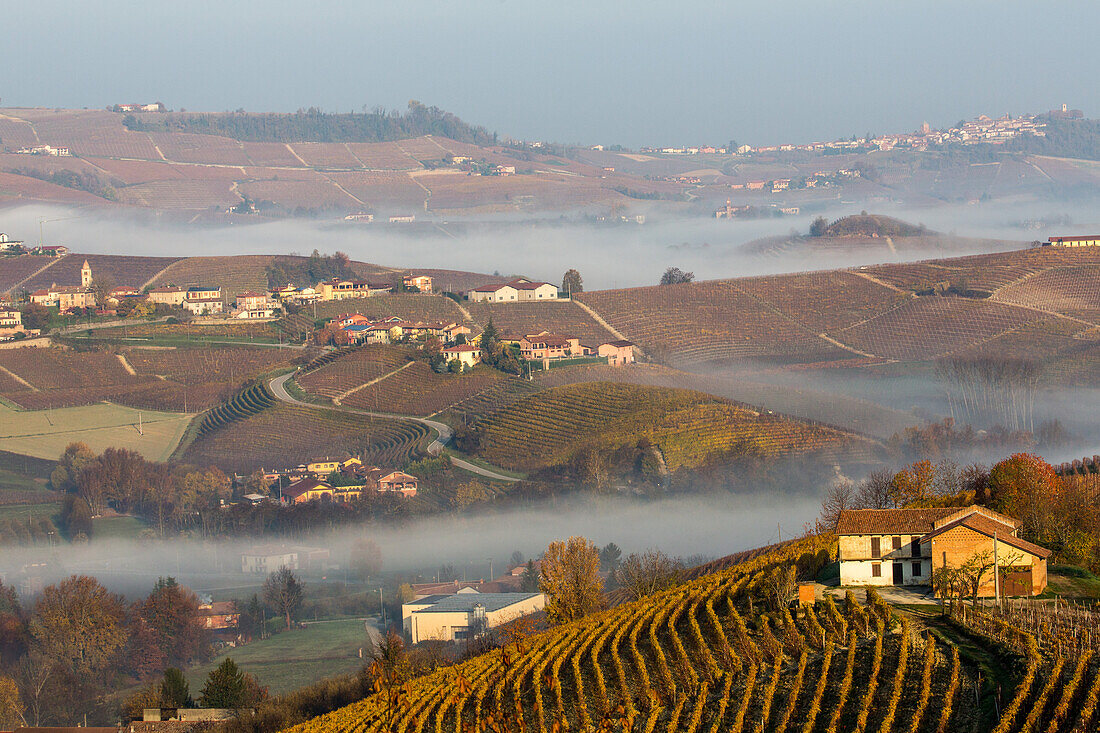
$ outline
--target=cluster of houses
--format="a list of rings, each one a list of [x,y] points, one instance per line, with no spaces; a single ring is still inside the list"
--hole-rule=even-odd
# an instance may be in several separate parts
[[[806,152],[833,152],[875,149],[883,151],[895,149],[927,150],[929,146],[956,143],[970,145],[979,143],[1002,144],[1023,134],[1045,137],[1045,122],[1035,115],[1012,116],[1007,114],[995,119],[983,114],[974,119],[943,130],[934,129],[925,121],[918,130],[911,133],[898,133],[802,144],[786,144],[756,147],[743,145],[733,148],[706,146],[672,147],[657,148],[643,147],[638,152],[671,155],[725,154],[738,155],[797,151]],[[1084,116],[1080,110],[1071,110],[1064,103],[1060,110],[1052,110],[1046,116],[1063,119],[1076,119]],[[601,145],[593,149],[602,149]]]
[[[442,342],[452,344],[469,337],[471,333],[471,328],[456,322],[411,322],[395,316],[379,319],[373,319],[358,313],[345,313],[335,317],[327,323],[321,339],[341,345],[360,344],[386,344],[395,343],[406,338],[426,338],[430,336],[437,338]]]
[[[271,298],[278,302],[289,302],[299,304],[344,300],[358,298],[366,298],[393,292],[397,286],[393,282],[362,279],[333,278],[312,286],[298,287],[293,284],[288,284],[270,291]],[[401,287],[404,291],[425,293],[429,294],[433,292],[433,280],[431,276],[420,274],[409,274],[402,277]]]
[[[21,338],[25,337],[38,335],[39,331],[35,329],[28,329],[23,326],[22,321],[22,312],[0,303],[0,341],[5,341],[13,339],[17,337]]]
[[[347,503],[358,500],[367,494],[385,494],[412,497],[417,493],[418,481],[416,477],[398,470],[381,468],[365,465],[359,457],[349,456],[342,458],[323,457],[290,469],[262,470],[264,478],[278,488],[280,502],[284,504],[304,504],[310,501],[328,501],[338,503]],[[243,497],[256,505],[270,498],[261,494],[250,494]]]

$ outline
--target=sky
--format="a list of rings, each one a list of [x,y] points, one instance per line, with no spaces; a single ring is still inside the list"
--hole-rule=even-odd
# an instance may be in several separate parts
[[[332,111],[404,107],[410,98],[443,108],[508,137],[586,144],[665,145],[738,142],[761,145],[916,129],[924,120],[941,127],[980,114],[1042,112],[1064,103],[1100,115],[1100,91],[1089,73],[1100,65],[1100,47],[1092,36],[1100,23],[1100,4],[1071,0],[1054,3],[863,0],[680,1],[556,0],[552,3],[509,0],[295,1],[199,0],[177,3],[112,0],[0,0],[7,50],[0,68],[0,105],[101,108],[119,102],[161,100],[172,109],[286,111],[313,106]]]

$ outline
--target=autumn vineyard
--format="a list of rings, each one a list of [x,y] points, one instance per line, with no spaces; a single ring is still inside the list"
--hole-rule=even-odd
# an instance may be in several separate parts
[[[811,565],[818,553],[829,551],[829,539],[818,537],[795,542],[667,591],[529,636],[505,641],[501,648],[407,683],[399,696],[379,694],[292,729],[298,732],[519,730],[726,731],[867,731],[915,733],[919,731],[1070,732],[1096,729],[1100,674],[1091,654],[1095,635],[1083,646],[1078,620],[1057,622],[1057,610],[1045,612],[956,608],[947,615],[913,615],[893,607],[871,590],[864,604],[849,590],[844,598],[826,597],[800,609],[767,609],[761,596],[770,572],[786,564]],[[995,657],[1000,676],[994,681],[980,661]]]

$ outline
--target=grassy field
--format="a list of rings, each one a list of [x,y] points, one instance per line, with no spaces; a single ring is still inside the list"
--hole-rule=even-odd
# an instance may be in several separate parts
[[[56,459],[70,442],[79,441],[87,443],[94,451],[100,452],[108,447],[122,447],[137,451],[150,460],[165,461],[171,454],[194,415],[140,410],[112,404],[96,404],[77,407],[32,411],[17,411],[0,404],[0,450],[47,459]],[[138,431],[139,413],[143,432]]]
[[[94,520],[93,531],[95,540],[110,539],[136,539],[141,531],[147,528],[147,524],[139,518],[131,516],[119,516],[115,517],[99,517]]]
[[[207,674],[227,657],[231,657],[244,670],[256,676],[261,684],[269,687],[272,694],[286,692],[314,682],[323,678],[356,671],[363,664],[357,653],[366,641],[364,622],[359,620],[341,620],[311,624],[304,628],[276,634],[272,637],[223,652],[208,664],[188,670],[187,674],[193,695],[199,695]]]

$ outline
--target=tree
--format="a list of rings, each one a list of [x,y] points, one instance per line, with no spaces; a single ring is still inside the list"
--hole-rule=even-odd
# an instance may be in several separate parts
[[[903,506],[910,503],[926,500],[933,492],[933,484],[936,477],[936,471],[934,465],[929,460],[920,460],[895,474],[891,482],[891,486],[896,503]]]
[[[247,687],[244,674],[228,656],[218,667],[210,672],[201,693],[201,703],[203,707],[210,708],[237,709],[245,706]]]
[[[59,519],[60,526],[72,540],[81,535],[90,540],[93,533],[93,516],[91,508],[85,498],[72,494],[67,494],[63,499]]]
[[[353,573],[358,577],[364,580],[370,576],[379,574],[383,567],[383,560],[381,551],[377,544],[368,538],[358,538],[352,542],[350,550],[350,566]]]
[[[838,478],[830,484],[825,496],[822,500],[821,509],[817,523],[819,532],[829,533],[834,531],[839,520],[841,512],[855,507],[856,491],[852,483]]]
[[[178,585],[174,578],[159,578],[152,592],[140,605],[140,614],[153,630],[160,648],[167,652],[168,663],[187,666],[210,657],[210,637],[199,615],[199,599],[190,589]]]
[[[170,667],[164,670],[164,676],[160,686],[159,694],[161,706],[171,708],[191,708],[194,703],[189,690],[189,683],[180,669],[174,667]]]
[[[520,590],[526,593],[533,593],[539,591],[540,578],[539,573],[535,565],[533,560],[528,560],[524,571],[521,577]]]
[[[86,443],[80,442],[69,443],[59,460],[50,477],[50,484],[57,491],[72,491],[76,489],[76,478],[85,466],[91,463],[96,459],[96,455]]]
[[[660,285],[667,285],[684,284],[693,282],[694,276],[693,272],[685,272],[676,267],[670,267],[666,269],[659,282]]]
[[[0,668],[5,668],[16,661],[26,652],[27,644],[27,624],[26,615],[16,595],[13,587],[4,585],[0,580]]]
[[[621,586],[636,600],[673,586],[677,583],[684,569],[683,564],[657,549],[650,549],[641,554],[633,553],[627,557],[616,571],[616,578]]]
[[[583,292],[583,280],[578,270],[573,268],[567,270],[563,277],[561,290],[570,296],[575,293]]]
[[[1025,535],[1038,541],[1042,540],[1051,517],[1052,500],[1058,497],[1062,489],[1062,482],[1049,464],[1036,454],[1017,453],[993,466],[989,475],[988,484],[992,508],[1021,520]]]
[[[553,620],[564,623],[588,615],[603,606],[602,581],[599,572],[599,553],[594,544],[583,537],[573,536],[564,542],[558,541],[550,544],[541,562],[540,589],[548,596],[547,614]]]
[[[826,234],[829,222],[823,217],[819,216],[813,220],[810,226],[809,231],[810,236],[815,237],[820,237]]]
[[[762,586],[767,600],[772,609],[778,611],[787,606],[796,593],[797,587],[797,572],[794,565],[788,566],[777,566],[764,575]]]
[[[610,542],[600,550],[600,563],[601,569],[612,572],[617,568],[621,560],[622,551],[614,542]]]
[[[491,364],[495,364],[495,360],[498,352],[500,350],[499,333],[494,324],[491,315],[481,335],[480,344],[483,355],[483,360]]]
[[[878,469],[870,473],[864,481],[860,484],[854,500],[854,508],[885,509],[894,507],[892,485],[893,475],[886,469]]]
[[[292,617],[300,608],[303,598],[303,585],[290,568],[283,566],[268,576],[263,589],[264,601],[280,615],[284,616],[287,629],[291,629]]]
[[[36,603],[30,626],[36,646],[45,654],[78,674],[93,675],[109,667],[126,642],[125,609],[121,598],[109,592],[95,578],[74,575],[58,584],[46,587]]]
[[[0,676],[0,729],[12,730],[17,727],[26,725],[26,720],[24,716],[25,708],[22,702],[16,681],[8,676]]]
[[[51,312],[49,308],[43,305],[36,303],[29,303],[22,311],[21,319],[23,327],[26,329],[47,331]]]

